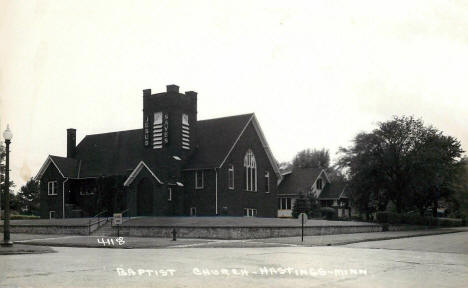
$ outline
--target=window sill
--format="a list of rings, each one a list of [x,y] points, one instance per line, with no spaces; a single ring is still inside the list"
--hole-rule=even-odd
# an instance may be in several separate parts
[[[204,187],[195,187],[195,190],[200,190],[204,189]]]
[[[48,196],[57,196],[59,194],[48,194]]]

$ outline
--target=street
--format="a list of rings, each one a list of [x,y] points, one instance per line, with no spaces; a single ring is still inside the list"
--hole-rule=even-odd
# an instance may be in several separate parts
[[[136,249],[114,249],[54,247],[57,253],[0,256],[0,287],[221,287],[398,287],[464,287],[468,281],[468,232],[380,241],[364,242],[341,246],[303,247],[206,248]]]

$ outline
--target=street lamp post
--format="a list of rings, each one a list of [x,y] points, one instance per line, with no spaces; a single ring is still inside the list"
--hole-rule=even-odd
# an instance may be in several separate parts
[[[11,142],[13,135],[9,128],[9,125],[7,125],[7,129],[4,131],[3,136],[5,140],[6,148],[6,160],[5,164],[6,164],[4,188],[4,199],[5,205],[4,214],[4,240],[1,246],[12,246],[13,244],[10,238],[10,227],[9,223],[10,217],[9,188],[9,146]]]

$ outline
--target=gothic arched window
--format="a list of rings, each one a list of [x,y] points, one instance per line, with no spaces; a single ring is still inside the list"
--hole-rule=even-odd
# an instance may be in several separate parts
[[[252,151],[248,150],[244,158],[245,175],[246,185],[246,187],[245,185],[247,191],[257,191],[257,173],[255,157]]]

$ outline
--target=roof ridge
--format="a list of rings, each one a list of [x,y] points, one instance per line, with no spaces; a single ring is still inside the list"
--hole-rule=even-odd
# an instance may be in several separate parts
[[[209,119],[197,120],[197,122],[202,122],[204,121],[217,120],[231,118],[245,116],[251,116],[255,114],[256,113],[247,113],[245,114],[240,114],[228,116],[213,118]]]
[[[78,161],[77,159],[66,157],[54,155],[49,154],[50,157],[63,158],[61,159],[71,160]]]
[[[88,136],[94,136],[108,134],[112,134],[126,132],[142,130],[142,128],[139,128],[135,129],[123,130],[111,132],[98,133],[92,134],[86,134],[85,137]]]

